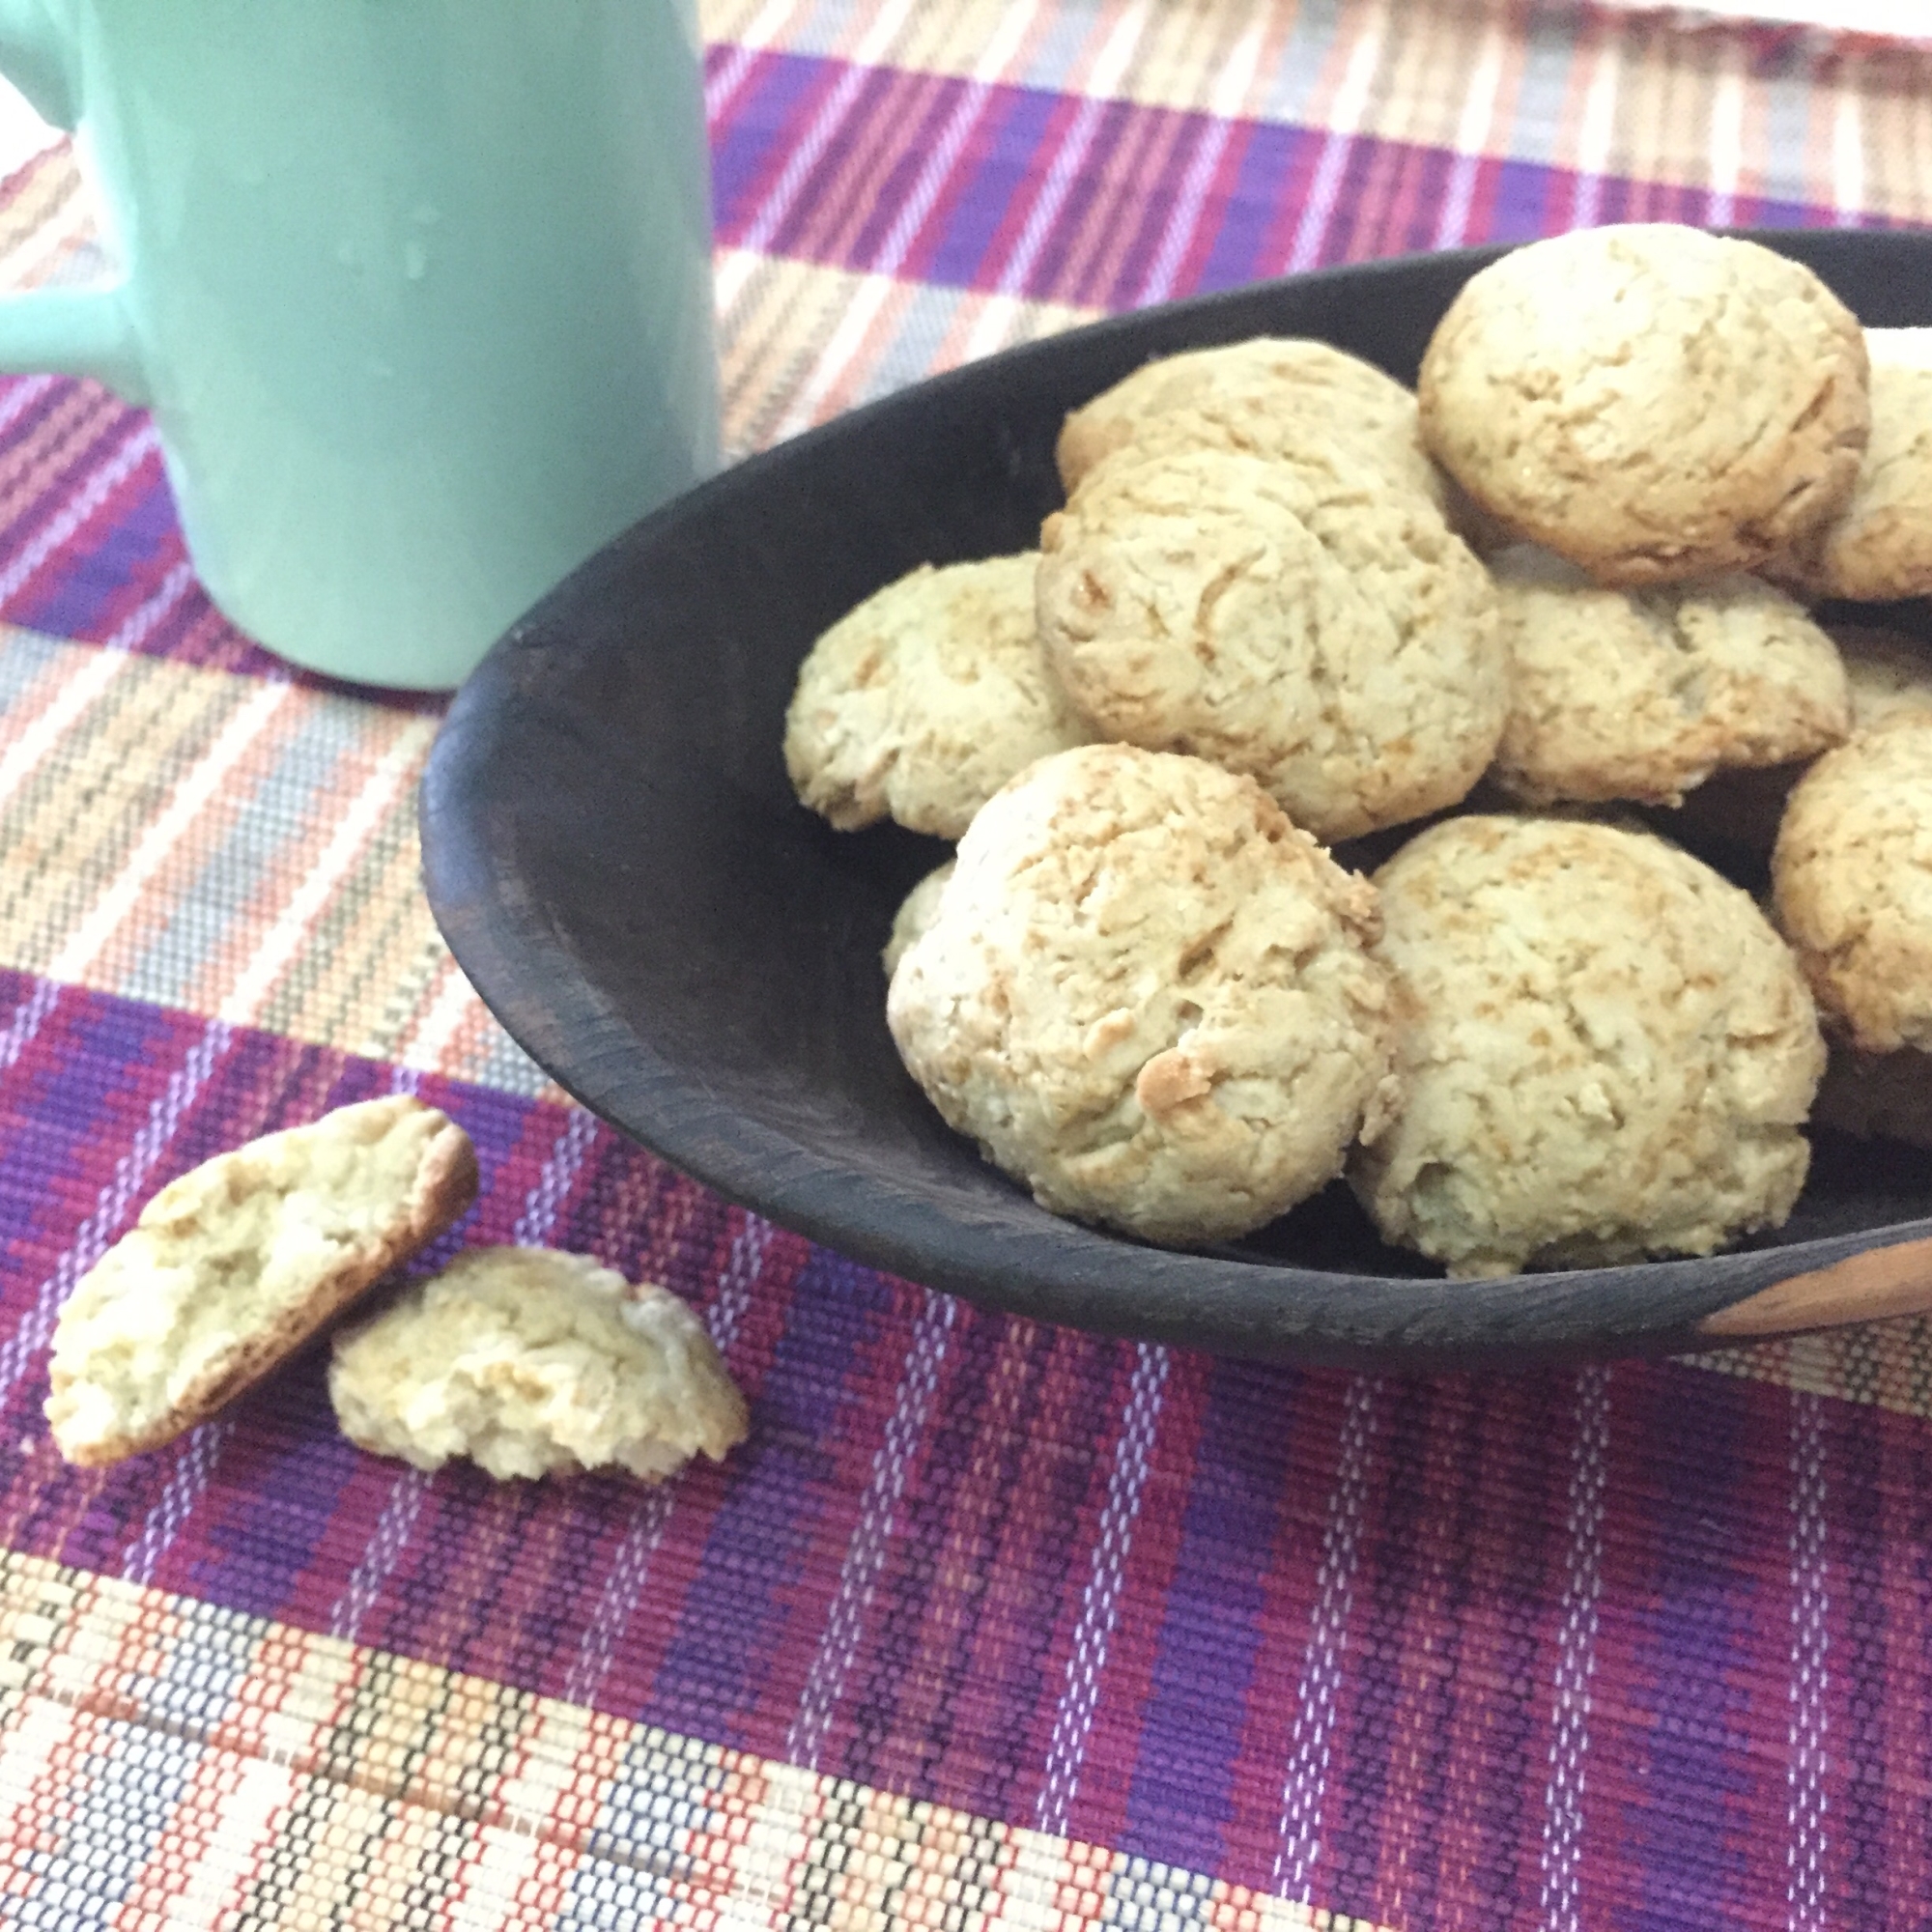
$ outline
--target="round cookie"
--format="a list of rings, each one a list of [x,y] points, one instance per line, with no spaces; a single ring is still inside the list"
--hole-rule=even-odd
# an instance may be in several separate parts
[[[1059,683],[1103,737],[1197,755],[1257,778],[1299,825],[1326,842],[1419,817],[1461,800],[1489,762],[1506,715],[1508,672],[1489,575],[1435,511],[1337,452],[1283,465],[1225,450],[1196,449],[1152,462],[1128,448],[1103,462],[1043,528],[1038,588],[1039,635]]]
[[[1932,716],[1905,711],[1878,724],[1819,760],[1794,788],[1779,830],[1772,868],[1776,918],[1798,955],[1827,1020],[1862,1051],[1884,1054],[1905,1046],[1932,1052]]]
[[[1391,995],[1387,972],[1366,951],[1378,928],[1373,889],[1339,867],[1251,781],[1200,761],[1115,745],[1081,748],[1039,762],[991,801],[970,827],[931,923],[901,958],[887,1000],[888,1023],[906,1065],[944,1117],[1049,1209],[1172,1245],[1232,1238],[1266,1223],[1335,1177],[1356,1133],[1376,1133],[1390,1105]]]
[[[1645,834],[1585,820],[1466,815],[1423,832],[1376,875],[1385,920],[1378,954],[1397,972],[1407,993],[1397,1059],[1407,1097],[1394,1123],[1350,1162],[1350,1181],[1385,1239],[1442,1261],[1457,1278],[1624,1262],[1651,1255],[1708,1253],[1751,1231],[1783,1223],[1809,1164],[1802,1124],[1826,1061],[1812,1003],[1791,955],[1747,895],[1686,853]]]
[[[1509,794],[1529,804],[1627,800],[1674,806],[1718,768],[1773,766],[1814,754],[1845,739],[1850,719],[1846,673],[1833,641],[1793,599],[1762,581],[1743,574],[1633,592],[1603,588],[1549,552],[1520,546],[1491,559],[1512,668],[1512,701],[1492,775]]]
[[[1856,600],[1900,599],[1932,593],[1932,329],[1869,329],[1864,334],[1870,360],[1870,439],[1851,495],[1842,512],[1823,528],[1796,572],[1799,581],[1812,596]]]
[[[1445,507],[1445,480],[1422,446],[1414,392],[1372,365],[1318,340],[1262,337],[1168,356],[1147,364],[1067,416],[1057,444],[1057,460],[1063,482],[1069,495],[1102,460],[1166,426],[1165,446],[1217,446],[1261,456],[1278,456],[1315,438],[1340,444],[1394,481]],[[1183,440],[1175,440],[1176,416],[1185,421]]]
[[[786,723],[783,756],[800,800],[842,830],[857,830],[888,817],[914,831],[956,838],[991,792],[1039,755],[1086,741],[1091,734],[1062,697],[1039,652],[1034,611],[1037,554],[1030,554],[941,567],[922,566],[873,595],[820,637],[801,668]]]
[[[1587,229],[1519,248],[1472,277],[1433,334],[1420,372],[1419,398],[1425,444],[1484,509],[1609,583],[1644,584],[1753,568],[1797,545],[1843,507],[1854,486],[1869,428],[1866,352],[1860,325],[1812,271],[1757,244],[1661,223]]]

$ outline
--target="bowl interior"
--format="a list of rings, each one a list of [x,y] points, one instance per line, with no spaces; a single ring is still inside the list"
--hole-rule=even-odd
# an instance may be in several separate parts
[[[1120,319],[999,356],[904,392],[738,467],[639,526],[569,579],[497,647],[457,699],[432,758],[422,805],[426,878],[433,906],[460,962],[510,1032],[560,1083],[607,1119],[719,1190],[859,1259],[993,1305],[1105,1330],[1259,1355],[1426,1363],[1683,1346],[1699,1318],[1777,1280],[1889,1237],[1932,1231],[1932,1179],[1923,1156],[1820,1136],[1812,1184],[1783,1234],[1728,1256],[1473,1285],[1444,1283],[1431,1266],[1383,1246],[1340,1185],[1243,1243],[1208,1254],[1172,1255],[1048,1216],[945,1127],[901,1068],[884,1024],[880,949],[900,897],[947,848],[890,829],[840,836],[796,804],[781,761],[781,724],[799,663],[819,632],[862,598],[914,566],[1028,549],[1060,496],[1051,450],[1064,412],[1152,355],[1265,331],[1321,335],[1411,382],[1429,332],[1458,287],[1493,250],[1339,270]],[[1870,325],[1932,321],[1932,236],[1803,233],[1767,239],[1810,261]],[[1932,638],[1932,612],[1901,606],[1886,616]],[[1743,875],[1749,862],[1718,842],[1706,855]]]

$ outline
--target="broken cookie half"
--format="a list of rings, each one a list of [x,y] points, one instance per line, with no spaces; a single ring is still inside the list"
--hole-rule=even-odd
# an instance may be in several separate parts
[[[668,1290],[649,1283],[634,1286],[588,1257],[540,1249],[500,1247],[467,1251],[440,1274],[412,1285],[391,1308],[336,1339],[328,1385],[339,1425],[358,1447],[434,1471],[455,1457],[471,1459],[497,1479],[538,1477],[617,1466],[649,1481],[671,1475],[697,1452],[719,1461],[748,1434],[747,1408],[711,1338],[690,1308]]]
[[[46,1412],[59,1452],[71,1463],[103,1464],[159,1445],[194,1427],[273,1369],[382,1278],[450,1227],[468,1209],[478,1188],[477,1159],[468,1135],[442,1113],[409,1095],[396,1094],[339,1108],[313,1123],[273,1133],[218,1156],[174,1180],[150,1201],[132,1230],[81,1279],[62,1310],[54,1337]]]

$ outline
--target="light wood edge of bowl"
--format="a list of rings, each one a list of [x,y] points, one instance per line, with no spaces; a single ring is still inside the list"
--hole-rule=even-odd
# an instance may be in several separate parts
[[[1787,1279],[1702,1320],[1698,1332],[1713,1338],[1740,1339],[1879,1320],[1932,1310],[1932,1239],[1922,1239],[1863,1252],[1831,1266]]]

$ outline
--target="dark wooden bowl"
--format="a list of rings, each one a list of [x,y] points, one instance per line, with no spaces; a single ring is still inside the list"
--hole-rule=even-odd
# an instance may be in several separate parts
[[[428,896],[458,960],[511,1035],[584,1105],[724,1194],[850,1256],[985,1305],[1088,1328],[1254,1356],[1418,1367],[1670,1350],[1932,1306],[1932,1158],[1820,1135],[1812,1182],[1783,1234],[1719,1257],[1458,1285],[1381,1244],[1340,1185],[1243,1243],[1211,1253],[1167,1253],[1048,1216],[942,1124],[901,1068],[885,1028],[879,950],[899,898],[943,848],[891,830],[839,836],[795,804],[781,760],[781,723],[799,662],[824,626],[911,566],[1027,549],[1059,497],[1051,447],[1064,413],[1153,355],[1268,331],[1322,336],[1412,382],[1427,336],[1460,285],[1496,251],[1467,251],[1331,270],[1123,317],[998,355],[874,404],[736,468],[644,521],[578,571],[498,643],[454,702],[422,787],[422,829]],[[1758,237],[1812,265],[1871,326],[1932,323],[1932,235],[1795,232]],[[1888,613],[1932,637],[1924,609]]]

